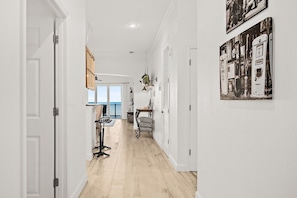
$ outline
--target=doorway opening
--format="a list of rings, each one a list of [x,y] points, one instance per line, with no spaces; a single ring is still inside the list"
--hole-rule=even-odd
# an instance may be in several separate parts
[[[62,174],[64,161],[61,157],[65,151],[61,142],[56,139],[62,139],[63,133],[57,133],[65,126],[62,124],[57,124],[58,119],[61,123],[62,116],[59,116],[58,103],[59,101],[59,108],[63,106],[61,102],[63,94],[57,87],[63,84],[61,73],[63,73],[62,60],[63,57],[62,52],[64,48],[63,41],[58,43],[59,34],[63,32],[64,20],[67,16],[66,11],[58,0],[39,1],[37,0],[28,0],[23,4],[25,12],[22,14],[24,18],[23,33],[26,37],[22,46],[24,51],[23,57],[26,61],[23,68],[24,75],[23,82],[25,85],[23,88],[23,95],[25,99],[24,107],[24,120],[26,123],[26,127],[23,141],[24,159],[22,166],[27,168],[23,169],[24,175],[23,190],[26,197],[60,197],[65,186],[64,183],[59,181],[65,181]]]

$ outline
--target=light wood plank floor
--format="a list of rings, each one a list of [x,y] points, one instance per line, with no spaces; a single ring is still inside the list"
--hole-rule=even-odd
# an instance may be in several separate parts
[[[170,163],[167,157],[153,139],[151,134],[142,131],[139,139],[135,138],[135,133],[133,129],[133,124],[129,123],[125,120],[116,120],[114,127],[105,127],[105,135],[104,144],[111,147],[111,150],[105,150],[105,152],[110,154],[110,157],[102,156],[98,158],[95,156],[93,160],[87,163],[88,181],[79,198],[168,198],[191,198],[195,197],[196,188],[197,184],[196,173],[188,172],[176,172]]]

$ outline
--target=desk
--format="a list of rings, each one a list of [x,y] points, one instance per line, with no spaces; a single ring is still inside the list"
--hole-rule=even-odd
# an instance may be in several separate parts
[[[143,108],[137,108],[136,111],[135,118],[137,125],[138,129],[136,131],[136,137],[138,138],[140,137],[140,133],[141,131],[148,132],[152,132],[153,130],[153,123],[152,114],[153,110],[149,108],[145,107]],[[148,113],[148,116],[144,117],[139,117],[140,113],[143,113],[141,112]]]

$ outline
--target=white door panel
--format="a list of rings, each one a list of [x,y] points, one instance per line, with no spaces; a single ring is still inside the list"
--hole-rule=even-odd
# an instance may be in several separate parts
[[[43,16],[41,17],[28,17],[27,24],[27,179],[27,193],[28,197],[41,198],[54,197],[53,179],[54,175],[54,120],[53,116],[54,96],[54,86],[53,88],[54,73],[53,28],[54,20],[52,16]]]
[[[28,57],[27,62],[27,85],[29,89],[27,89],[27,118],[34,119],[38,119],[40,116],[40,68],[40,63],[39,59],[29,59]]]
[[[39,137],[32,137],[32,136],[27,138],[27,159],[34,159],[32,160],[28,160],[27,163],[27,173],[28,177],[27,184],[28,185],[27,188],[28,194],[33,195],[38,197],[40,194],[40,162],[40,152],[39,148],[40,146],[40,142]]]

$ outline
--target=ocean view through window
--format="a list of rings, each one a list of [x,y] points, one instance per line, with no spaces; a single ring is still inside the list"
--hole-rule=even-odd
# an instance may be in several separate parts
[[[104,116],[108,116],[112,118],[120,119],[122,114],[122,86],[119,85],[115,86],[103,86],[99,85],[101,86],[97,86],[96,91],[88,90],[88,104],[93,105],[102,105],[104,106],[103,110],[103,114]]]

